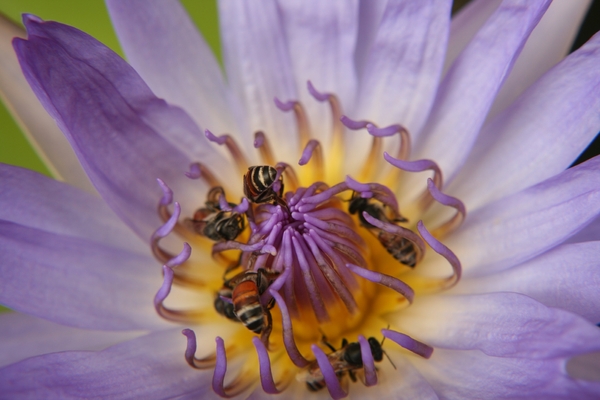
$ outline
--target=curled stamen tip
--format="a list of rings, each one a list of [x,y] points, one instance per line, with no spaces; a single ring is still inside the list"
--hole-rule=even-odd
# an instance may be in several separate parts
[[[446,246],[435,238],[425,227],[422,221],[417,222],[417,228],[421,236],[429,245],[435,252],[439,254],[447,260],[450,264],[453,270],[453,275],[448,279],[452,282],[451,286],[455,285],[460,279],[462,274],[462,267],[460,261],[456,255]]]
[[[157,177],[157,181],[163,193],[163,195],[160,201],[160,205],[165,206],[171,204],[173,200],[173,193],[172,191],[164,181]]]
[[[307,83],[307,87],[310,94],[317,100],[322,102],[328,100],[330,96],[328,93],[322,93],[316,90],[314,86],[310,80],[308,80]]]
[[[195,333],[193,330],[187,328],[182,330],[182,334],[187,337],[187,343],[185,353],[185,358],[189,365],[195,366],[193,360],[196,352],[197,346],[196,338]]]
[[[206,129],[205,131],[205,135],[208,140],[215,143],[222,145],[226,142],[227,138],[227,135],[223,135],[218,137],[213,134],[210,130]]]
[[[274,97],[274,102],[277,107],[278,108],[282,111],[289,111],[293,109],[295,104],[295,102],[294,101],[282,102],[276,97]]]
[[[157,229],[152,236],[152,240],[156,240],[156,239],[165,237],[173,230],[179,218],[181,212],[181,208],[178,202],[175,202],[173,208],[173,212],[171,216],[167,222]]]
[[[383,336],[391,340],[396,343],[400,346],[424,358],[429,359],[434,351],[433,347],[421,342],[414,339],[409,336],[396,331],[391,330],[387,329],[382,329],[381,332]]]
[[[347,116],[343,115],[340,119],[343,125],[352,130],[357,130],[365,128],[369,123],[366,121],[361,120],[359,121],[351,119]]]
[[[191,254],[191,246],[187,243],[184,242],[182,251],[175,257],[169,260],[165,265],[171,268],[175,267],[182,264],[189,259],[189,258]]]
[[[394,135],[394,134],[399,132],[403,129],[401,125],[397,124],[391,125],[387,127],[381,128],[379,128],[374,125],[369,123],[366,128],[370,134],[374,136],[385,137]]]
[[[170,292],[173,280],[174,273],[172,269],[167,265],[163,265],[162,270],[163,268],[163,283],[157,292],[154,299],[154,305],[157,310],[162,306],[162,302],[166,299]]]
[[[259,148],[263,145],[265,140],[265,136],[263,132],[261,131],[259,131],[255,133],[254,146],[255,148]]]
[[[185,174],[188,178],[193,179],[197,179],[201,177],[201,171],[200,164],[198,163],[192,163],[189,168],[189,169]]]

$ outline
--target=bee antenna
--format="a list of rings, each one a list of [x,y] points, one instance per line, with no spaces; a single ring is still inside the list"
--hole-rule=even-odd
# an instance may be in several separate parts
[[[384,335],[382,335],[383,337],[380,343],[380,344],[382,347],[386,338],[386,336]],[[386,330],[389,330],[390,326],[390,324],[388,324],[386,328]],[[386,355],[387,357],[387,354]]]
[[[382,349],[383,354],[384,354],[396,371],[396,369],[397,369],[395,365],[385,350]]]

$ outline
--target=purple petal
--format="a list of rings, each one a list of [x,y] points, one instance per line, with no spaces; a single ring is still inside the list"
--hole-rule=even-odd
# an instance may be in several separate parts
[[[448,46],[444,63],[443,75],[445,75],[456,59],[466,47],[489,18],[502,2],[502,0],[472,0],[467,3],[456,13],[452,17],[448,42]]]
[[[0,163],[0,185],[3,189],[0,193],[0,220],[2,220],[56,234],[76,237],[144,254],[148,253],[148,246],[140,241],[126,225],[107,207],[106,203],[97,197],[32,171]]]
[[[283,157],[278,154],[292,155],[298,144],[293,116],[282,112],[273,106],[272,100],[275,96],[283,101],[298,100],[297,90],[292,71],[292,67],[285,34],[277,5],[274,1],[261,3],[261,7],[256,7],[249,3],[236,4],[229,2],[218,2],[225,68],[229,83],[247,111],[246,118],[251,132],[262,130],[269,138],[273,147],[277,149],[278,159]]]
[[[487,114],[498,91],[511,69],[527,38],[549,5],[549,0],[530,2],[519,0],[507,0],[502,3],[453,64],[441,84],[430,116],[423,132],[423,142],[417,144],[415,158],[428,158],[436,160],[449,181],[458,169],[464,162],[485,120]]]
[[[600,213],[600,157],[596,157],[526,190],[497,201],[471,213],[463,225],[446,240],[447,246],[455,251],[463,266],[465,277],[476,270],[489,272],[503,269],[524,261],[553,247],[572,235],[591,221]]]
[[[598,306],[600,302],[600,277],[598,273],[600,266],[600,242],[588,242],[575,244],[563,245],[552,250],[527,262],[502,272],[463,280],[452,292],[465,293],[518,292],[531,297],[547,306],[560,308],[582,316],[594,324],[600,323],[600,310]]]
[[[161,178],[176,192],[199,198],[201,193],[195,192],[183,174],[191,163],[180,149],[188,147],[188,151],[209,164],[214,157],[217,167],[220,162],[215,152],[202,147],[206,142],[194,124],[181,109],[171,107],[154,96],[136,73],[115,54],[95,40],[75,29],[53,22],[36,22],[26,17],[25,21],[30,32],[30,40],[15,39],[14,45],[27,78],[45,107],[56,120],[69,139],[96,188],[118,215],[145,240],[160,223],[155,210],[161,193],[154,179]],[[160,135],[169,138],[177,147],[173,146]]]
[[[541,20],[529,37],[510,74],[496,98],[488,116],[488,119],[493,117],[508,106],[527,88],[552,67],[562,60],[569,52],[582,22],[590,5],[591,1],[587,0],[574,2],[570,0],[554,0]]]
[[[442,67],[448,34],[451,0],[431,0],[429,1],[400,1],[388,2],[380,22],[379,28],[366,60],[364,75],[361,81],[360,101],[358,111],[358,117],[369,119],[381,126],[400,123],[407,128],[411,135],[418,135],[425,121],[434,99]]]
[[[27,315],[12,312],[0,314],[0,366],[11,364],[27,358],[47,353],[72,350],[100,350],[115,344],[140,336],[141,332],[113,332],[86,330],[68,327]]]
[[[157,96],[183,108],[194,118],[198,126],[211,129],[218,133],[223,132],[239,134],[241,127],[235,125],[239,118],[234,117],[231,97],[218,64],[212,52],[180,3],[172,0],[167,1],[149,2],[134,0],[108,0],[107,5],[112,21],[128,60]]]
[[[422,375],[433,387],[437,394],[443,394],[444,398],[463,399],[485,399],[489,398],[500,399],[594,399],[600,397],[600,382],[587,382],[573,379],[566,375],[563,359],[533,360],[525,358],[493,357],[488,356],[478,351],[457,351],[437,349],[430,360],[412,359],[413,363]]]
[[[0,369],[0,386],[5,397],[48,398],[87,398],[92,394],[99,398],[172,398],[204,387],[206,393],[210,393],[211,370],[201,371],[192,368],[184,361],[180,328],[167,331],[157,332],[109,348],[99,352],[66,352],[50,354],[28,359],[16,364]]]
[[[492,293],[476,295],[453,295],[417,297],[413,305],[402,312],[402,317],[398,321],[398,329],[436,348],[460,350],[480,350],[489,356],[539,359],[565,358],[575,355],[600,350],[600,329],[582,318],[567,311],[548,307],[526,296],[515,293]]]
[[[457,179],[449,188],[452,194],[463,200],[470,211],[486,203],[538,183],[566,169],[583,150],[598,132],[600,125],[600,115],[597,111],[600,107],[600,70],[596,67],[600,61],[600,35],[596,35],[585,45],[551,70],[533,85],[506,110],[484,127],[471,155]]]
[[[600,241],[600,217],[596,217],[596,218],[580,231],[575,234],[565,241],[565,243],[576,243],[594,241]]]
[[[298,99],[306,109],[313,132],[327,149],[332,128],[331,114],[328,106],[316,101],[306,88],[306,82],[310,81],[319,92],[333,94],[338,97],[344,110],[353,110],[357,87],[357,78],[354,63],[354,55],[358,26],[358,11],[359,1],[333,0],[326,1],[310,0],[308,1],[278,1],[282,22],[288,45],[291,63],[298,92]]]
[[[26,33],[24,29],[2,14],[0,18],[0,92],[5,103],[23,132],[38,155],[42,160],[53,176],[90,193],[95,193],[95,190],[77,159],[76,155],[61,131],[39,102],[31,88],[24,77],[11,42],[14,37],[26,38]]]
[[[149,256],[142,256],[125,250],[70,236],[55,234],[5,221],[0,222],[0,303],[16,310],[67,325],[89,329],[122,330],[153,329],[167,325],[156,314],[152,306],[153,296],[161,281],[157,263]]]

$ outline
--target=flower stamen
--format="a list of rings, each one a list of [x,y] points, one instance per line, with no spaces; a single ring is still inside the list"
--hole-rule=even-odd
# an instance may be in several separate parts
[[[273,101],[279,110],[286,112],[293,110],[295,116],[298,133],[300,141],[299,148],[303,148],[307,144],[311,137],[309,124],[307,116],[303,106],[300,102],[296,101],[288,101],[284,103],[280,101],[276,96]]]
[[[245,173],[250,165],[247,160],[243,151],[239,147],[235,141],[230,135],[226,134],[217,137],[210,131],[207,128],[205,131],[205,135],[209,141],[216,143],[220,145],[225,145],[228,150],[240,173],[243,174]]]
[[[273,165],[276,163],[274,155],[272,149],[268,140],[265,134],[261,131],[257,131],[255,134],[254,143],[254,147],[259,150],[263,163],[269,165]]]

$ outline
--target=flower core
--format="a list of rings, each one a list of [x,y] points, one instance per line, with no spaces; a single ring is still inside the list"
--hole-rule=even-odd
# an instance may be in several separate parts
[[[373,362],[383,362],[387,338],[407,350],[426,358],[433,352],[431,347],[395,330],[384,317],[411,305],[415,294],[444,290],[457,283],[461,273],[460,263],[453,253],[437,240],[460,226],[465,214],[461,201],[441,193],[442,175],[436,164],[429,160],[410,161],[410,136],[400,124],[380,129],[369,121],[355,121],[343,115],[336,95],[319,93],[309,81],[308,90],[317,101],[329,103],[333,121],[329,151],[312,137],[304,108],[300,102],[275,100],[275,105],[284,112],[294,112],[301,148],[298,173],[290,164],[278,160],[263,131],[254,134],[262,165],[249,165],[244,154],[230,135],[216,136],[207,130],[206,135],[210,141],[226,147],[240,173],[240,178],[224,181],[206,165],[194,164],[186,174],[192,179],[199,179],[208,189],[206,199],[193,215],[181,219],[181,207],[173,201],[173,192],[159,179],[163,194],[158,210],[165,223],[152,238],[152,252],[163,264],[164,282],[155,299],[156,312],[169,320],[190,324],[218,322],[229,338],[217,337],[217,350],[203,358],[196,358],[196,339],[193,330],[183,330],[188,342],[185,358],[194,368],[214,368],[213,389],[222,396],[229,397],[248,389],[256,380],[256,360],[263,391],[277,394],[296,379],[313,392],[326,388],[334,399],[347,396],[349,380],[359,379],[367,386],[377,384],[377,370]],[[372,137],[371,147],[355,179],[343,174],[344,131],[365,129]],[[399,181],[407,172],[434,171],[421,193],[401,214],[397,197]],[[204,293],[213,299],[198,309],[176,310],[164,305],[173,285]],[[453,270],[450,276],[433,278],[414,274],[429,247],[446,259]],[[435,203],[454,208],[457,212],[429,232],[419,219]],[[380,157],[386,136],[401,138],[396,158],[384,152],[384,158],[392,167],[383,175]],[[257,355],[232,367],[233,381],[224,384],[229,361],[250,348],[252,341]],[[179,256],[167,249],[173,236],[186,240]],[[246,195],[237,204],[227,193],[242,192]]]

